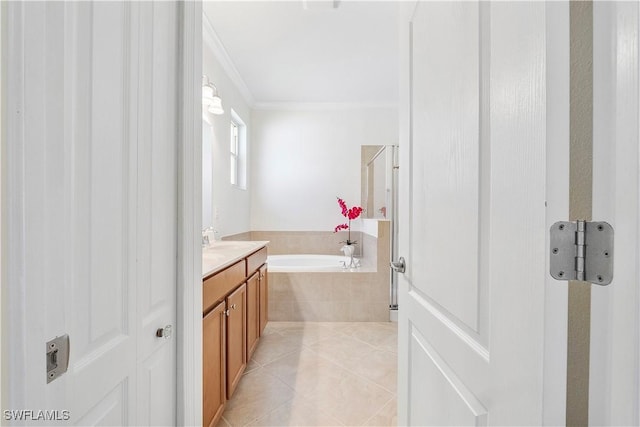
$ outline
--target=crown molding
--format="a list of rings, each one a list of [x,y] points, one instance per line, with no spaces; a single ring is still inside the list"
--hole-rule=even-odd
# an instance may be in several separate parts
[[[243,98],[250,108],[254,108],[255,102],[252,94],[236,67],[214,29],[206,14],[203,12],[202,17],[203,39],[205,44],[211,51],[214,56],[220,63],[225,72],[240,93]]]
[[[252,108],[255,110],[274,110],[297,111],[321,111],[342,110],[365,109],[398,109],[398,103],[359,103],[337,102],[255,102]]]

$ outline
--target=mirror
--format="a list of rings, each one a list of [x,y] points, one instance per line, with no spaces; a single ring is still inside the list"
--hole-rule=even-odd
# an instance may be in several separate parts
[[[211,125],[205,121],[203,121],[202,132],[202,229],[213,227],[213,214],[212,210],[213,198],[213,190],[212,186],[213,180],[213,129]]]

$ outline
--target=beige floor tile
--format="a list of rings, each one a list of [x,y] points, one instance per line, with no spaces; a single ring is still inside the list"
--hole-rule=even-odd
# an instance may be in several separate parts
[[[365,422],[393,397],[393,394],[375,384],[342,370],[342,377],[336,382],[334,378],[330,381],[324,380],[320,381],[317,388],[305,397],[315,402],[320,407],[326,408],[327,412],[344,424],[349,426],[360,425]]]
[[[264,366],[265,371],[281,380],[301,395],[313,395],[319,388],[326,389],[339,384],[342,378],[347,373],[342,368],[332,362],[312,351],[306,349],[299,353],[293,353],[272,362]]]
[[[305,324],[300,322],[297,327],[288,327],[279,330],[279,333],[284,336],[298,337],[301,341],[303,345],[311,345],[323,339],[329,338],[335,335],[337,333],[331,328],[326,326],[322,323],[316,323],[308,322]]]
[[[396,393],[397,389],[397,358],[396,354],[376,349],[372,352],[361,359],[353,366],[349,367],[351,372],[363,377],[374,382],[392,393]]]
[[[390,337],[385,340],[380,344],[376,347],[382,350],[391,352],[397,354],[398,348],[397,334]]]
[[[359,323],[352,323],[351,327],[345,328],[342,332],[345,334],[358,339],[373,346],[387,345],[388,341],[397,337],[397,324],[393,322],[361,322]]]
[[[394,396],[391,401],[386,404],[382,409],[367,421],[364,425],[367,426],[397,426],[397,397]]]
[[[260,364],[263,365],[282,356],[292,352],[299,352],[303,347],[302,339],[298,337],[289,337],[276,333],[262,336],[260,341],[253,355],[253,359]]]
[[[336,336],[316,342],[308,347],[309,349],[341,366],[351,367],[364,357],[375,349],[375,348],[363,342],[348,336],[342,335],[336,335]]]
[[[300,396],[295,396],[294,398],[263,417],[249,424],[251,426],[343,426],[340,422],[328,414],[325,409],[315,404],[315,402],[309,401]]]
[[[293,398],[294,394],[292,389],[278,379],[268,374],[262,369],[258,369],[244,376],[243,376],[232,398],[227,402],[227,406],[223,415],[226,421],[233,426],[244,426],[272,411],[284,403]]]
[[[253,357],[252,358],[248,363],[246,367],[243,375],[246,375],[251,372],[262,367],[258,362],[257,363]]]
[[[270,321],[253,357],[233,397],[228,403],[220,426],[268,425],[273,426],[298,425],[302,426],[363,425],[395,425],[396,421],[396,325],[387,323],[319,322],[274,322]]]

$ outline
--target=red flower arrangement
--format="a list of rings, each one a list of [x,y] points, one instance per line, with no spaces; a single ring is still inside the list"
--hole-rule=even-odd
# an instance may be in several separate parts
[[[334,232],[337,232],[341,230],[348,230],[348,237],[345,243],[348,245],[356,244],[358,242],[350,240],[350,224],[351,220],[357,219],[363,211],[363,207],[355,206],[349,209],[343,199],[337,198],[342,211],[342,215],[348,219],[348,223],[339,224],[335,227]]]

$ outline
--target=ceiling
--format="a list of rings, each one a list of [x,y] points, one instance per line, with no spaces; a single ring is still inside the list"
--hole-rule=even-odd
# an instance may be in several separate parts
[[[299,1],[204,1],[203,8],[216,36],[256,104],[285,103],[334,103],[376,105],[396,105],[398,97],[398,56],[397,3],[392,1],[317,0]]]

